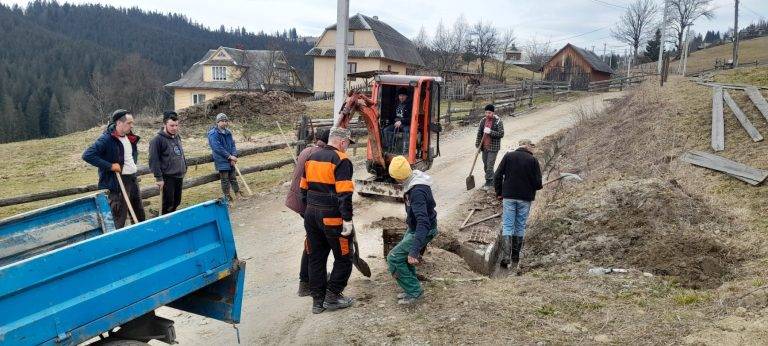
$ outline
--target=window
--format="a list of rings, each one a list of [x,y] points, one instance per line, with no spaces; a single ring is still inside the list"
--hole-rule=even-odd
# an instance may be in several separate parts
[[[227,79],[227,67],[223,66],[213,66],[212,69],[212,79],[215,81],[226,81]]]
[[[205,94],[192,94],[193,104],[199,104],[205,102]]]
[[[347,72],[349,74],[358,72],[357,71],[357,63],[355,62],[349,62]]]
[[[392,71],[391,66],[392,65],[387,65],[387,71],[391,71],[390,72]]]
[[[354,41],[355,36],[353,31],[352,33],[351,31],[347,33],[347,45],[353,46],[355,43],[355,39]]]

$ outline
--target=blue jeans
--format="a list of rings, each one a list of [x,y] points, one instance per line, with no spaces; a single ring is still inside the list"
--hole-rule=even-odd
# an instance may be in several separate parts
[[[530,201],[526,201],[514,199],[504,199],[503,200],[502,229],[502,236],[509,236],[524,237],[526,226],[526,222],[530,211],[531,203]]]

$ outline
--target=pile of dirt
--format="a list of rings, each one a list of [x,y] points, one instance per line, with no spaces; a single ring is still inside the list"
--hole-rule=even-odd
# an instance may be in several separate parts
[[[404,219],[396,217],[385,217],[377,221],[371,223],[370,227],[375,228],[387,229],[398,230],[407,230],[407,225]]]
[[[279,91],[271,91],[266,93],[256,92],[234,92],[212,99],[201,104],[195,105],[179,111],[179,116],[188,124],[211,124],[218,113],[225,113],[232,120],[246,124],[250,127],[256,129],[273,127],[276,121],[287,124],[294,122],[306,111],[306,105],[298,101],[285,92]]]
[[[710,288],[719,286],[728,276],[734,267],[741,259],[736,250],[725,242],[729,220],[700,200],[687,194],[673,183],[652,178],[613,181],[597,186],[571,198],[551,202],[530,225],[525,249],[523,266],[526,270],[583,261],[593,266],[627,268],[636,268],[656,274],[674,277],[684,286],[694,288]]]

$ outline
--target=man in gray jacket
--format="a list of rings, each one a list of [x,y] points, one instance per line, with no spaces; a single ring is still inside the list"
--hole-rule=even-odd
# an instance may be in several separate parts
[[[162,197],[162,204],[161,209],[163,215],[175,211],[181,202],[183,179],[187,169],[186,162],[180,137],[178,133],[179,127],[179,119],[177,114],[172,111],[164,112],[163,122],[164,126],[149,143],[149,166],[155,178]]]

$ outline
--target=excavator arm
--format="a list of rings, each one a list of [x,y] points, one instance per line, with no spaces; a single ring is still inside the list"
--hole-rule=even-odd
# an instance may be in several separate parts
[[[361,117],[365,124],[368,131],[368,147],[374,164],[386,169],[386,164],[383,152],[380,127],[379,116],[374,106],[374,102],[370,98],[363,94],[352,91],[350,91],[341,111],[341,115],[338,126],[343,128],[347,128],[351,119],[356,113],[360,113]]]

